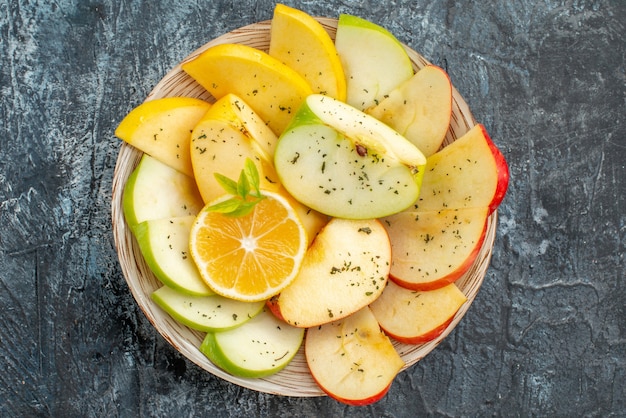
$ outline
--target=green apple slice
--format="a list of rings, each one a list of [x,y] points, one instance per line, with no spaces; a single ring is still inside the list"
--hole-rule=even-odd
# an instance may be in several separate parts
[[[248,302],[238,301],[217,295],[205,296],[195,296],[184,294],[167,286],[163,286],[151,294],[151,299],[177,321],[195,330],[206,332],[212,332],[232,329],[240,326],[259,314],[263,308],[265,302]]]
[[[394,35],[382,27],[359,17],[345,14],[341,14],[339,18],[335,41],[335,46],[340,58],[346,76],[347,92],[347,103],[361,110],[365,110],[377,104],[392,90],[408,79],[414,74],[411,61],[403,46]]]
[[[189,235],[195,216],[160,219],[141,222],[135,229],[135,235],[144,259],[154,274],[162,283],[183,293],[201,296],[206,296],[215,294],[203,281],[189,252]]]
[[[148,155],[144,154],[139,164],[129,177],[126,184],[123,197],[123,209],[126,221],[133,230],[137,224],[149,220],[195,215],[200,211],[204,204],[199,194],[194,179],[176,170]]]
[[[303,341],[304,329],[291,326],[278,319],[267,310],[263,310],[261,313],[239,327],[227,331],[207,333],[200,349],[214,364],[233,375],[244,377],[263,377],[276,373],[284,368],[294,357]]]
[[[401,211],[411,205],[418,197],[426,159],[419,149],[395,131],[372,117],[338,100],[318,94],[309,96],[297,112],[289,126],[281,136],[277,145],[274,158],[275,167],[282,185],[300,202],[320,212],[330,216],[353,219],[377,218]]]

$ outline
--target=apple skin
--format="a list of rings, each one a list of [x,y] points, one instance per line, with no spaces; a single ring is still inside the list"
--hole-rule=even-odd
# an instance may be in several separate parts
[[[365,307],[343,319],[308,329],[305,341],[305,356],[313,378],[321,389],[332,398],[349,405],[360,406],[371,404],[385,396],[398,372],[403,368],[404,362],[394,348],[388,337],[382,332],[376,319],[369,307]]]
[[[389,278],[401,286],[414,290],[434,290],[456,281],[470,268],[481,250],[486,234],[488,222],[487,215],[488,207],[476,208],[450,209],[438,211],[423,211],[403,212],[381,219],[388,233],[392,248],[392,264]]]
[[[482,124],[478,124],[458,139],[429,157],[426,165],[419,198],[410,210],[439,210],[449,208],[458,208],[488,206],[490,214],[498,207],[505,196],[509,181],[509,168],[503,155],[493,142]]]
[[[404,288],[390,281],[383,293],[370,307],[380,326],[389,337],[406,344],[419,344],[428,342],[440,336],[447,328],[460,308],[467,301],[466,297],[454,283],[433,291],[416,291]]]

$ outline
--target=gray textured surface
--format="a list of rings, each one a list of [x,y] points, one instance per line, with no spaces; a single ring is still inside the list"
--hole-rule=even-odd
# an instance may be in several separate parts
[[[625,306],[626,176],[626,3],[621,0],[411,1],[304,1],[298,6],[312,14],[330,16],[346,11],[380,23],[432,61],[446,68],[478,120],[484,123],[510,163],[512,182],[500,210],[500,222],[492,266],[476,301],[457,329],[423,361],[398,377],[386,398],[372,407],[349,408],[327,398],[295,399],[256,393],[214,378],[183,358],[158,335],[138,309],[124,282],[116,257],[110,225],[111,181],[119,143],[112,134],[119,120],[145,97],[162,76],[189,52],[214,37],[242,25],[272,17],[273,1],[47,1],[5,0],[0,2],[0,300],[0,416],[387,416],[626,416],[626,310]]]

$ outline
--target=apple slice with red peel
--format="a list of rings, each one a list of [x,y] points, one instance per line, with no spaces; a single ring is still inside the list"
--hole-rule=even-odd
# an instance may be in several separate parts
[[[492,141],[482,124],[477,124],[464,135],[438,152],[430,156],[425,169],[420,196],[413,208],[421,211],[428,210],[437,210],[449,208],[459,208],[489,206],[489,214],[496,209],[506,194],[509,180],[509,170],[505,158]]]
[[[474,208],[452,209],[436,211],[406,211],[381,219],[388,233],[392,249],[392,262],[390,276],[391,280],[406,288],[416,290],[430,290],[439,288],[455,281],[463,275],[473,263],[479,252],[485,237],[488,207]]]
[[[351,405],[367,405],[380,400],[388,391],[394,378],[405,364],[386,335],[382,332],[374,315],[368,307],[364,308],[343,319],[308,329],[305,341],[305,356],[313,378],[322,390],[336,400]]]
[[[434,154],[440,148],[450,124],[452,105],[452,86],[448,74],[442,69],[433,65],[427,65],[421,69],[412,77],[393,90],[376,106],[367,110],[366,112],[394,129],[414,144],[427,156]]]
[[[388,126],[368,115],[344,103],[330,97],[316,94],[307,98],[279,139],[274,156],[274,164],[281,183],[294,198],[307,206],[330,216],[352,219],[367,219],[376,218],[398,212],[410,206],[418,197],[423,169],[426,159],[419,149]]]
[[[300,270],[294,281],[279,294],[267,303],[274,314],[291,325],[299,327],[312,327],[345,317],[374,301],[382,292],[388,279],[391,254],[388,236],[384,228],[378,220],[350,220],[334,218],[320,231],[307,251]]]
[[[370,307],[379,324],[386,334],[400,342],[408,344],[416,344],[425,343],[438,337],[443,333],[467,298],[454,283],[435,290],[427,291],[417,291],[404,288],[390,281],[383,293]]]

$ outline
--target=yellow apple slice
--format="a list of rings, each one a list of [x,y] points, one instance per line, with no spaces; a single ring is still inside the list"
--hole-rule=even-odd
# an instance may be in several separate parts
[[[193,78],[217,99],[222,97],[229,93],[233,93],[245,100],[269,127],[278,135],[284,130],[291,118],[302,102],[313,91],[307,81],[294,70],[268,54],[258,49],[240,44],[221,44],[210,48],[192,60],[187,62],[182,65],[183,70]]]
[[[434,65],[427,65],[408,80],[392,91],[376,106],[367,110],[366,112],[394,129],[414,144],[427,156],[432,155],[440,148],[450,124],[452,100],[452,86],[446,71]]]
[[[227,94],[217,101],[198,123],[191,134],[190,153],[195,179],[204,202],[208,203],[224,194],[223,189],[216,180],[214,174],[218,173],[230,178],[238,178],[246,159],[249,158],[255,162],[261,178],[261,188],[265,190],[278,190],[278,178],[274,172],[271,157],[268,153],[274,146],[277,140],[275,134],[265,126],[258,115],[240,98],[233,94]]]
[[[387,393],[394,378],[405,364],[394,348],[388,337],[381,332],[378,322],[369,308],[365,307],[346,318],[316,327],[308,329],[305,341],[305,356],[313,378],[324,392],[336,400],[351,405],[366,405],[378,401]]]
[[[199,99],[184,97],[168,97],[145,102],[133,109],[121,122],[115,132],[116,136],[171,167],[180,171],[189,176],[193,175],[189,152],[190,132],[210,107],[209,103]]]
[[[271,26],[271,36],[269,50],[269,54],[296,71],[308,81],[314,92],[326,95],[342,101],[346,100],[346,81],[342,65],[333,41],[321,24],[307,13],[278,3],[275,8]]]
[[[387,335],[401,342],[408,344],[420,344],[433,340],[442,334],[453,319],[456,313],[467,299],[454,283],[432,291],[416,291],[404,288],[390,281],[383,293],[370,307],[381,327]]]

